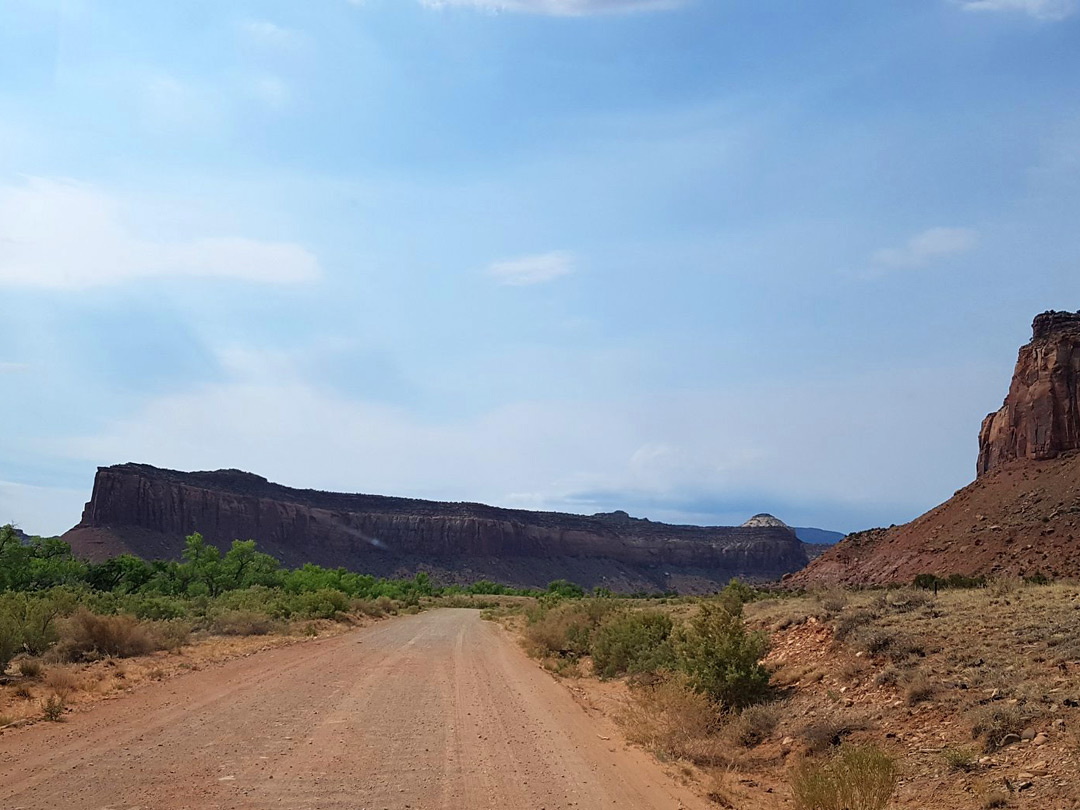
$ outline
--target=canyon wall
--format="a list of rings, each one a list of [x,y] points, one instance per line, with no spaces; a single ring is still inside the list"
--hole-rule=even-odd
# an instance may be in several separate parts
[[[980,431],[977,473],[981,476],[1014,459],[1050,459],[1068,451],[1080,449],[1080,312],[1074,313],[1049,311],[1034,318],[1032,340],[1021,348],[1008,394],[1001,409],[987,416]]]
[[[234,470],[184,473],[135,464],[100,468],[81,522],[64,536],[78,554],[94,560],[128,551],[149,558],[177,558],[186,535],[197,531],[223,549],[234,539],[255,539],[261,548],[292,567],[308,562],[385,575],[408,575],[424,569],[440,579],[458,581],[491,578],[511,584],[538,586],[561,576],[589,587],[600,585],[622,590],[709,590],[735,576],[757,580],[776,579],[805,565],[808,557],[794,533],[786,527],[703,527],[671,525],[633,518],[622,512],[589,516],[507,509],[468,503],[446,503],[382,496],[341,494],[287,488],[255,475]]]

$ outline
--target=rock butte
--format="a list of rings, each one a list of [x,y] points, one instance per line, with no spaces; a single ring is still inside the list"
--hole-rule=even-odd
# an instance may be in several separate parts
[[[292,567],[308,562],[386,576],[409,576],[424,569],[439,580],[465,583],[483,579],[524,586],[540,586],[564,577],[589,588],[603,586],[622,591],[673,589],[688,592],[713,590],[735,576],[758,580],[777,579],[806,565],[807,553],[793,531],[782,524],[746,527],[700,527],[662,524],[616,512],[589,516],[507,509],[468,503],[446,503],[381,496],[291,489],[238,470],[183,473],[133,463],[99,469],[81,523],[63,536],[78,555],[94,560],[126,552],[149,558],[178,558],[186,535],[197,531],[222,549],[235,539],[255,539],[261,548]]]
[[[1080,449],[1080,314],[1050,311],[1036,317],[1033,324],[1033,339],[1021,348],[1009,392],[1001,409],[988,415],[983,423],[979,439],[978,475],[983,475],[1015,459],[1046,459],[1059,457],[1063,452]]]
[[[1021,348],[1010,388],[1001,410],[987,416],[981,428],[976,480],[946,502],[906,525],[853,534],[789,579],[793,585],[909,583],[917,574],[1010,575],[1080,576],[1080,432],[1080,313],[1049,311],[1034,318],[1032,340]]]

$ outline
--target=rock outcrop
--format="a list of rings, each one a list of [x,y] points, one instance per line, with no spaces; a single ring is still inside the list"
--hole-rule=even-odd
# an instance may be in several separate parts
[[[735,576],[759,580],[776,579],[805,565],[807,557],[795,534],[785,526],[739,527],[702,527],[669,525],[631,517],[624,511],[590,516],[505,509],[470,503],[444,503],[382,496],[341,494],[287,488],[252,474],[234,470],[184,473],[135,464],[100,468],[81,522],[64,536],[78,554],[94,560],[128,551],[150,559],[178,557],[185,535],[197,531],[222,548],[235,539],[255,539],[264,550],[291,566],[311,562],[385,575],[407,575],[423,569],[444,580],[467,581],[484,578],[533,587],[564,576],[588,587],[600,585],[623,590],[654,589],[709,590]]]
[[[1032,340],[1021,348],[1009,392],[1001,409],[988,415],[982,424],[977,472],[981,476],[1014,459],[1052,459],[1064,452],[1080,449],[1080,312],[1073,313],[1049,311],[1034,318]]]
[[[1034,319],[1032,341],[1021,348],[1009,393],[1001,410],[986,417],[981,429],[977,479],[946,502],[908,524],[850,535],[788,580],[795,586],[811,587],[832,584],[866,585],[910,582],[917,574],[1013,576],[1040,574],[1057,577],[1080,577],[1080,452],[1080,418],[1077,411],[1080,400],[1080,313],[1047,312]]]

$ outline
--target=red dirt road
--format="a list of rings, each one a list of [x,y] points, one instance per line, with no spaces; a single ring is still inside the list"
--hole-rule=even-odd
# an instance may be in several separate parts
[[[619,808],[623,810],[700,810],[708,804],[670,780],[649,756],[623,745],[604,721],[589,717],[559,684],[528,660],[504,632],[468,610],[441,610],[393,620],[329,639],[272,650],[211,669],[189,673],[71,716],[62,724],[43,723],[0,737],[0,808],[7,810],[154,810],[195,809],[439,810],[489,808],[532,810]]]

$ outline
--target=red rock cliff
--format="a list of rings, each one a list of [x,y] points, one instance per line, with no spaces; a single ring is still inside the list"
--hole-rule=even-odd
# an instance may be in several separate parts
[[[1009,392],[1001,409],[987,416],[982,425],[977,471],[981,476],[1014,459],[1051,459],[1066,451],[1080,449],[1080,313],[1051,312],[1038,315],[1033,322],[1033,340],[1021,348]]]
[[[222,548],[235,539],[254,539],[265,550],[291,566],[311,562],[387,575],[424,569],[447,573],[450,578],[499,578],[504,581],[538,586],[562,575],[586,585],[623,583],[628,587],[679,587],[680,580],[700,582],[696,587],[709,587],[733,576],[772,580],[803,566],[808,558],[793,532],[785,527],[702,527],[670,525],[632,518],[621,512],[589,516],[504,509],[469,503],[444,503],[369,495],[349,495],[287,488],[238,470],[184,473],[128,464],[99,469],[82,522],[65,536],[79,554],[95,559],[126,551],[146,557],[177,557],[185,535],[197,531]]]

